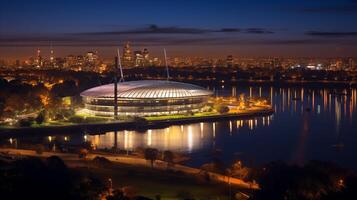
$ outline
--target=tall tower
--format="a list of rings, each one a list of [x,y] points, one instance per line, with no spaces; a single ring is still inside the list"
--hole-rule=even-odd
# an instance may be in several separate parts
[[[226,66],[228,67],[232,67],[234,63],[233,64],[234,59],[233,61],[233,56],[232,55],[228,55],[226,61]]]
[[[144,58],[144,63],[142,64],[146,65],[149,65],[150,61],[149,56],[149,52],[145,47],[142,52],[143,60]]]
[[[41,51],[38,47],[37,52],[37,54],[35,62],[36,66],[37,68],[38,66],[38,68],[42,66],[42,62]]]
[[[52,47],[52,43],[51,42],[50,51],[50,62],[51,66],[53,66],[54,68],[55,64],[54,51]]]
[[[353,59],[354,58],[349,58],[348,62],[348,66],[350,70],[354,70],[355,68],[355,63]]]
[[[143,51],[134,51],[134,60],[135,66],[142,66],[144,62],[144,58],[142,52]]]
[[[129,42],[126,42],[123,49],[123,65],[127,67],[129,67],[133,66],[133,57],[131,49]]]

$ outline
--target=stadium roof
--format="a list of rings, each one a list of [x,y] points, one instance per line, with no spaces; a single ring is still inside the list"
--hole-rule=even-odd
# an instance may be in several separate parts
[[[194,97],[203,96],[208,96],[213,94],[212,92],[201,87],[196,85],[179,82],[170,81],[154,80],[143,80],[139,81],[134,81],[122,82],[118,83],[118,98],[143,99],[177,98]],[[105,98],[114,98],[114,84],[108,84],[89,89],[79,94],[84,97]]]

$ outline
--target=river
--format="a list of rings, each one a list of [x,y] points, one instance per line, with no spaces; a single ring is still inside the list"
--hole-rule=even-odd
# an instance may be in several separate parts
[[[0,142],[20,146],[27,143],[43,143],[47,145],[62,143],[79,144],[88,141],[97,149],[108,149],[114,146],[120,149],[129,151],[134,150],[138,147],[152,147],[161,150],[179,151],[187,154],[192,158],[186,163],[191,166],[199,166],[212,160],[213,152],[219,151],[220,158],[228,164],[237,159],[250,166],[258,166],[273,161],[281,160],[290,163],[302,164],[309,160],[331,161],[339,164],[344,167],[349,167],[357,169],[357,161],[356,157],[357,147],[357,89],[342,89],[297,87],[243,86],[226,86],[220,85],[212,88],[217,96],[227,96],[238,97],[241,93],[248,97],[265,97],[270,100],[275,113],[270,116],[253,118],[248,120],[237,120],[214,122],[206,122],[183,125],[172,126],[162,129],[153,129],[142,132],[130,131],[116,131],[97,133],[84,133],[52,134],[44,136],[29,136],[18,138],[10,138],[4,139]]]

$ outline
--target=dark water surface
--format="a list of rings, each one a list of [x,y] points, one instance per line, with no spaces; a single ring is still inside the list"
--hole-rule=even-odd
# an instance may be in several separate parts
[[[243,93],[247,96],[259,97],[260,96],[268,98],[272,103],[275,113],[271,116],[254,118],[250,120],[238,120],[181,125],[160,129],[147,130],[146,132],[124,131],[112,132],[88,134],[84,133],[53,134],[45,136],[29,136],[18,138],[8,138],[1,142],[16,143],[17,147],[27,143],[43,143],[47,145],[58,143],[79,144],[89,140],[96,149],[112,148],[115,144],[119,149],[132,150],[138,147],[152,147],[162,150],[170,150],[188,153],[192,159],[186,163],[193,166],[199,166],[212,160],[213,151],[219,149],[221,158],[224,162],[229,163],[235,159],[240,159],[248,165],[258,165],[277,160],[282,160],[292,163],[302,164],[306,161],[313,160],[333,161],[345,167],[351,167],[357,169],[357,89],[340,89],[282,88],[249,86],[235,87],[219,86],[214,89],[217,96],[231,96],[236,97]]]

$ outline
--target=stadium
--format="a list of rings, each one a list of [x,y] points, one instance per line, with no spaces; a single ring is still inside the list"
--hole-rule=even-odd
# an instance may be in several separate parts
[[[176,114],[184,114],[198,112],[206,105],[209,98],[213,93],[210,91],[196,85],[179,82],[156,80],[143,80],[139,81],[118,82],[118,115],[133,116],[152,116]],[[91,115],[98,116],[114,116],[114,84],[108,84],[88,89],[80,94],[82,98],[85,107],[84,112]]]

